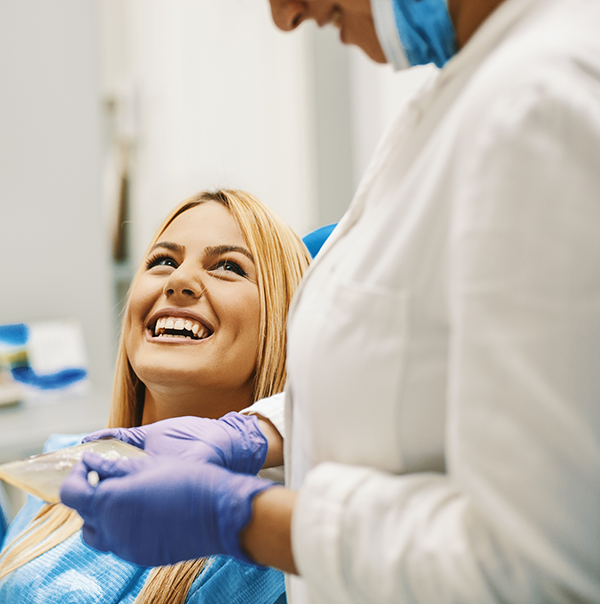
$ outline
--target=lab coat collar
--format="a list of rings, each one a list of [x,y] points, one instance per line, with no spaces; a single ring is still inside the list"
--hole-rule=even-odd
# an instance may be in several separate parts
[[[443,69],[439,84],[442,85],[460,74],[473,71],[515,28],[523,25],[535,16],[538,6],[545,5],[555,0],[505,0],[495,9],[479,27],[467,43],[446,65]]]

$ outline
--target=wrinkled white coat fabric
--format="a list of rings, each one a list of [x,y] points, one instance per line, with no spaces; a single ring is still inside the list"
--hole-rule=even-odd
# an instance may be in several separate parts
[[[287,485],[300,491],[292,528],[294,554],[303,579],[292,578],[289,602],[321,604],[600,602],[600,3],[595,0],[507,0],[492,14],[460,53],[430,79],[402,111],[380,145],[348,211],[312,266],[295,300],[289,323],[286,463]]]

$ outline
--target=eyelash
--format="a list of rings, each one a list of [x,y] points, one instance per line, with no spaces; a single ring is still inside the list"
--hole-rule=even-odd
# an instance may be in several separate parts
[[[148,259],[146,265],[146,269],[148,270],[154,267],[159,265],[161,261],[167,260],[173,262],[176,269],[177,263],[171,256],[164,254],[159,254],[154,256],[153,256]]]
[[[224,259],[219,261],[209,269],[212,271],[223,267],[226,265],[231,265],[235,269],[227,272],[233,272],[243,277],[248,276],[245,270],[235,261],[227,259]],[[149,258],[146,264],[146,270],[159,266],[162,261],[171,261],[176,269],[178,264],[171,256],[163,254],[159,254]],[[166,264],[163,266],[170,266]]]
[[[210,270],[214,270],[221,267],[225,265],[231,265],[236,268],[232,271],[227,272],[234,272],[242,277],[246,277],[247,275],[246,271],[235,261],[231,260],[224,259],[216,263]]]

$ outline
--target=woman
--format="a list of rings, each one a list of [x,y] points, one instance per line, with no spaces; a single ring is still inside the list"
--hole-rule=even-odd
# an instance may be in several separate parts
[[[97,529],[102,546],[136,559],[135,543],[121,541],[114,528],[131,520],[131,505],[140,506],[140,530],[162,516],[147,505],[151,477],[157,489],[191,488],[198,501],[232,520],[221,524],[218,538],[203,532],[202,522],[168,521],[168,532],[154,534],[154,551],[173,534],[194,531],[197,552],[225,551],[293,572],[290,602],[380,603],[599,602],[600,589],[600,288],[600,4],[595,0],[447,0],[420,1],[412,0],[271,0],[274,18],[281,29],[293,29],[306,18],[339,26],[341,40],[357,44],[377,60],[410,57],[416,47],[448,49],[448,29],[436,26],[430,16],[449,10],[457,53],[442,70],[431,69],[430,78],[401,110],[376,152],[350,208],[315,261],[294,303],[289,322],[286,446],[286,488],[264,485],[255,477],[235,475],[209,463],[187,470],[197,473],[193,484],[181,468],[171,481],[167,459],[112,473],[105,467],[102,489],[83,498],[85,520]],[[247,494],[231,508],[225,495],[243,481]],[[63,494],[63,501],[86,479],[83,471]],[[250,522],[237,512],[244,504],[251,510]]]
[[[171,212],[157,232],[132,283],[123,321],[109,424],[113,427],[147,426],[158,420],[188,416],[219,418],[231,411],[240,411],[261,398],[282,391],[285,380],[285,322],[290,299],[308,263],[308,254],[300,239],[261,202],[245,192],[224,190],[192,196]],[[80,538],[81,518],[67,507],[30,502],[15,520],[6,540],[7,546],[0,559],[0,602],[147,602],[239,601],[272,604],[284,592],[280,574],[242,565],[230,559],[196,560],[171,567],[145,569],[88,548]],[[196,426],[194,417],[170,421]],[[60,445],[74,444],[63,439]]]

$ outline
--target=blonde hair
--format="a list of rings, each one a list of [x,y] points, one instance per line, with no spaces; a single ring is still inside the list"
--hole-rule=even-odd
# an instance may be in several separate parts
[[[235,190],[218,190],[213,192],[202,192],[184,201],[167,216],[148,246],[148,251],[175,218],[187,210],[208,201],[220,203],[228,209],[246,241],[255,262],[260,303],[259,347],[253,382],[253,402],[282,391],[286,380],[285,359],[287,314],[292,296],[310,260],[307,250],[297,235],[257,198],[246,192]],[[67,539],[81,528],[83,522],[76,512],[60,504],[44,506],[22,534],[6,548],[0,557],[0,579]],[[144,386],[132,369],[125,348],[123,327],[119,344],[108,427],[130,427],[140,425],[143,410]],[[204,567],[206,560],[201,559],[153,569],[137,599],[136,603],[168,602],[174,604],[183,603],[195,578]],[[144,269],[143,261],[132,281],[132,286]],[[122,321],[124,327],[128,316],[127,304]]]

